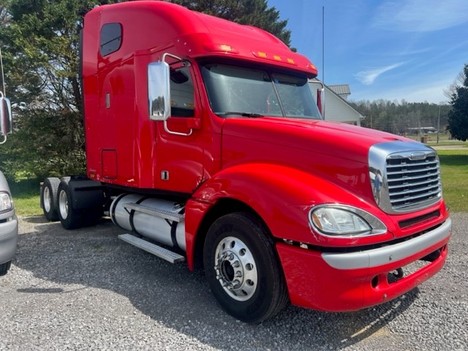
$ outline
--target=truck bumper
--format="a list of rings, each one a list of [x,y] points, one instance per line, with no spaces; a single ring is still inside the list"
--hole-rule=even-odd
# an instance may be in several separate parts
[[[7,220],[0,221],[0,264],[8,262],[12,260],[16,252],[17,243],[18,237],[18,222],[16,216],[14,216]]]
[[[409,291],[435,274],[442,268],[447,256],[447,244],[451,234],[451,220],[447,219],[444,223],[432,230],[409,240],[395,244],[373,249],[354,252],[340,253],[322,252],[301,248],[283,243],[278,243],[277,248],[283,268],[288,288],[291,303],[302,307],[325,311],[353,311],[379,304],[389,301]]]

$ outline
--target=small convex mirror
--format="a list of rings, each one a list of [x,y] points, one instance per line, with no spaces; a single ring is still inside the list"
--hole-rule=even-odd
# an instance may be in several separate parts
[[[170,70],[169,65],[165,62],[156,62],[148,64],[148,86],[149,108],[149,115],[150,119],[155,120],[163,121],[167,120],[170,115]]]
[[[2,92],[0,92],[0,135],[2,136],[6,136],[6,135],[11,133],[12,131],[12,118],[11,105],[9,99],[4,96]]]

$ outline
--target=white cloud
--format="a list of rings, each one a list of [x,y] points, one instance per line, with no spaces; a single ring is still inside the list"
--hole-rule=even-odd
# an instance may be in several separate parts
[[[375,100],[382,99],[392,101],[400,101],[403,99],[408,102],[416,102],[443,103],[447,103],[448,99],[444,94],[444,90],[450,85],[453,80],[452,78],[445,77],[438,80],[422,82],[417,82],[413,84],[409,84],[378,91],[370,90],[352,91],[351,99],[355,101],[364,100]]]
[[[406,1],[389,1],[381,5],[377,10],[378,11],[374,19],[374,26],[390,30],[409,32],[429,32],[436,31],[452,27],[468,22],[468,1],[464,0],[408,0]]]
[[[369,85],[373,84],[376,79],[381,75],[384,73],[394,69],[404,64],[404,62],[400,62],[402,63],[398,63],[379,68],[365,71],[361,71],[356,74],[355,78],[365,85]]]

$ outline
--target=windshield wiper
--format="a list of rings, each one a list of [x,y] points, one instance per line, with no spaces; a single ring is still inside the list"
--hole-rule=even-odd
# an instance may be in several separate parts
[[[245,112],[230,111],[226,112],[216,112],[214,113],[220,116],[238,115],[240,116],[253,118],[260,117],[265,117],[262,115],[257,113]]]

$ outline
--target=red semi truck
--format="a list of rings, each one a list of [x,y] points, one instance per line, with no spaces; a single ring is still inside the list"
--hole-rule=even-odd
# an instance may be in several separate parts
[[[322,120],[307,81],[317,75],[316,67],[305,57],[292,51],[273,35],[254,27],[240,25],[165,2],[138,1],[99,6],[85,15],[81,50],[87,166],[87,177],[46,178],[41,189],[41,203],[46,217],[51,220],[59,219],[64,227],[70,229],[92,223],[106,212],[114,223],[128,232],[121,239],[171,262],[186,261],[190,271],[202,266],[213,293],[223,309],[236,318],[248,322],[260,322],[273,316],[288,304],[326,311],[352,311],[383,303],[404,294],[439,271],[446,259],[452,224],[442,196],[438,156],[434,150],[420,143],[383,132]]]

